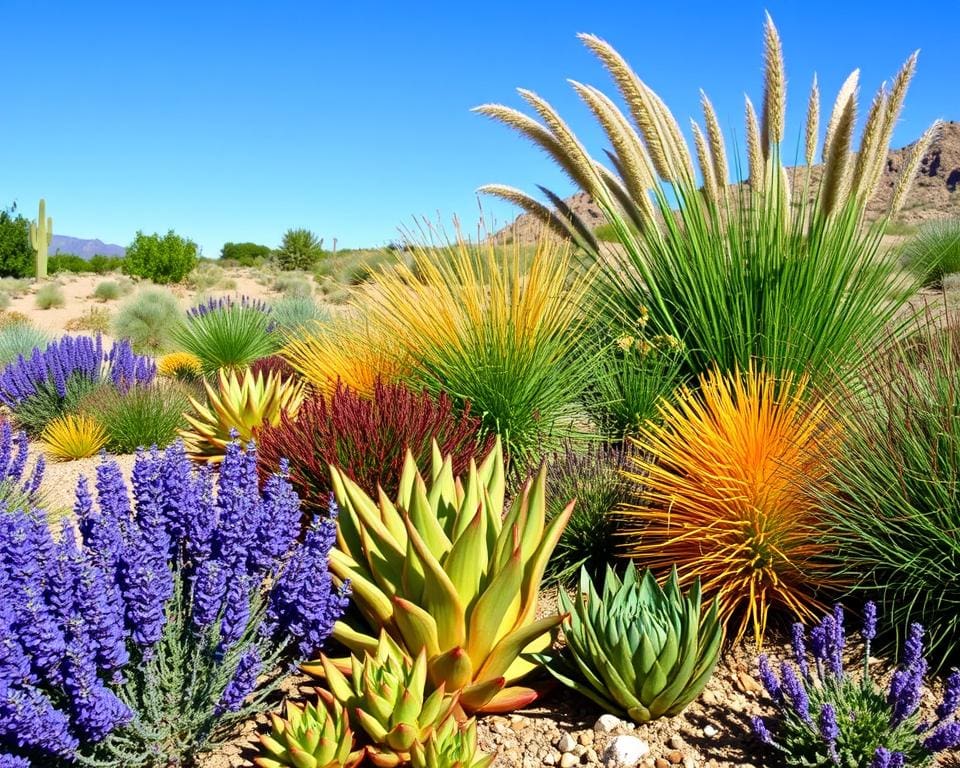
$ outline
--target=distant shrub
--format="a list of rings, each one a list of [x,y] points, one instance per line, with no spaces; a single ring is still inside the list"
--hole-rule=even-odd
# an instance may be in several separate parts
[[[100,254],[96,254],[89,260],[88,265],[89,271],[100,275],[115,271],[118,271],[122,269],[124,261],[123,257],[113,257]]]
[[[310,230],[303,228],[287,230],[280,246],[273,255],[279,267],[284,270],[310,270],[319,260],[323,254],[322,241]]]
[[[119,299],[123,292],[120,284],[114,281],[103,281],[96,286],[93,293],[94,298],[105,302]]]
[[[32,325],[27,321],[0,326],[0,365],[5,365],[14,361],[20,356],[29,357],[35,349],[44,349],[50,340],[48,334]]]
[[[294,332],[300,329],[312,327],[316,322],[326,322],[330,320],[330,315],[328,311],[318,305],[314,299],[308,296],[287,296],[273,303],[271,317],[276,327],[282,332]]]
[[[126,274],[148,279],[160,284],[181,282],[198,264],[198,248],[194,242],[176,234],[171,230],[162,236],[158,234],[146,235],[141,231],[137,232],[133,242],[127,250],[122,269]]]
[[[7,293],[0,291],[0,311],[6,310],[9,306],[11,302],[11,297]]]
[[[31,321],[28,316],[21,312],[13,310],[9,310],[0,312],[0,329],[6,328],[15,325],[29,325]]]
[[[137,448],[165,447],[171,444],[177,437],[178,430],[187,425],[183,414],[190,408],[189,398],[182,386],[172,382],[165,382],[147,386],[139,386],[122,393],[111,387],[101,387],[90,393],[78,406],[80,413],[87,413],[96,418],[105,430],[107,449],[113,453],[133,453]]]
[[[0,211],[0,275],[7,277],[24,278],[35,274],[34,252],[30,244],[29,229],[30,222],[17,211],[17,207],[14,203],[8,208]]]
[[[892,236],[911,236],[916,234],[918,227],[912,224],[908,224],[904,222],[896,221],[888,221],[884,227],[884,234]]]
[[[273,290],[282,293],[286,296],[293,297],[311,297],[313,294],[313,285],[310,279],[301,275],[295,274],[280,274],[274,280],[272,286]]]
[[[63,306],[65,302],[65,297],[61,288],[57,284],[48,283],[40,287],[35,296],[35,303],[38,308],[44,310]]]
[[[191,309],[186,318],[173,332],[173,338],[182,349],[196,355],[201,361],[205,373],[212,373],[221,368],[236,369],[246,367],[255,360],[277,352],[280,337],[274,330],[269,307],[261,302],[242,297],[235,299],[227,297],[208,301]]]
[[[617,544],[615,537],[617,529],[615,511],[632,497],[632,491],[622,474],[625,467],[625,453],[623,448],[596,446],[581,447],[569,443],[563,451],[555,453],[551,459],[547,480],[547,511],[550,518],[562,513],[570,499],[577,499],[574,509],[549,562],[546,572],[547,577],[562,583],[573,583],[579,578],[580,568],[584,567],[592,579],[602,579]]]
[[[59,253],[48,257],[48,273],[52,274],[57,273],[83,273],[92,271],[88,261],[77,255]]]
[[[926,286],[941,286],[943,279],[946,275],[960,272],[960,219],[930,221],[922,225],[914,236],[905,244],[902,257],[905,267],[923,281]]]
[[[325,513],[330,492],[329,465],[337,466],[368,493],[376,493],[379,486],[390,498],[396,494],[406,451],[410,450],[419,465],[430,465],[432,441],[436,440],[443,456],[452,455],[454,475],[458,475],[466,470],[472,457],[487,455],[493,439],[477,442],[482,420],[471,413],[468,405],[458,416],[450,398],[443,393],[436,399],[427,393],[414,393],[400,385],[377,382],[369,399],[339,385],[329,398],[319,394],[305,401],[294,418],[284,415],[276,426],[265,426],[258,434],[258,455],[261,473],[265,478],[276,470],[283,458],[290,462],[290,479],[306,510],[318,514]]]
[[[15,298],[24,294],[31,288],[32,281],[25,278],[4,277],[0,279],[0,290],[12,297]]]
[[[81,315],[71,319],[65,323],[64,329],[71,332],[82,331],[104,334],[108,333],[111,325],[111,312],[105,308],[99,307],[91,307],[88,311]]]
[[[119,311],[113,322],[113,334],[116,338],[129,340],[136,352],[155,354],[167,350],[171,344],[173,330],[181,321],[181,310],[175,297],[164,289],[148,289],[140,292],[126,301]]]
[[[220,265],[208,260],[201,260],[189,275],[186,282],[194,289],[201,292],[205,292],[219,288],[225,279],[225,273],[223,269]]]
[[[221,251],[221,259],[234,261],[243,266],[250,267],[255,266],[269,259],[271,254],[271,249],[267,246],[249,242],[237,243],[225,243]]]

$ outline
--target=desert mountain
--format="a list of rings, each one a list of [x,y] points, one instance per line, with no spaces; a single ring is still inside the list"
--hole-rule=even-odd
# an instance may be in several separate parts
[[[126,249],[121,246],[105,243],[98,239],[86,239],[54,234],[48,251],[52,255],[57,253],[66,254],[73,254],[88,260],[95,255],[116,256],[123,257]]]
[[[930,219],[960,217],[960,122],[953,121],[945,123],[923,158],[913,185],[897,220],[907,224],[917,224]],[[875,217],[889,205],[898,175],[909,154],[912,144],[890,152],[878,192],[868,207],[868,214]],[[532,215],[524,213],[493,236],[499,242],[508,241],[533,242],[540,231],[540,225]],[[571,209],[593,228],[605,224],[605,216],[586,192],[579,192],[564,200]],[[813,173],[814,181],[819,177],[820,166],[816,166]]]

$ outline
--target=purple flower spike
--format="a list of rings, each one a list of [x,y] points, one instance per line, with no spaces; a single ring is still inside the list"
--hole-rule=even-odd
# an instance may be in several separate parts
[[[878,747],[875,752],[873,760],[871,764],[871,768],[890,768],[891,760],[891,753],[886,747]]]
[[[802,676],[805,678],[809,678],[809,668],[807,659],[806,644],[806,636],[804,627],[802,623],[797,622],[793,625],[791,642],[795,660]]]
[[[0,753],[0,768],[31,768],[31,763],[26,758]]]
[[[803,683],[797,676],[792,666],[788,664],[783,664],[781,671],[781,675],[783,683],[783,688],[787,695],[797,715],[805,722],[811,725],[813,724],[809,711],[809,699]]]
[[[943,701],[936,709],[936,713],[939,720],[944,720],[954,714],[960,704],[960,671],[954,670],[948,677],[945,686]]]
[[[912,668],[923,661],[923,640],[924,630],[923,626],[918,623],[912,623],[909,632],[907,640],[904,647],[904,653],[903,664],[908,668]]]
[[[810,646],[813,657],[819,662],[825,662],[827,655],[827,643],[826,628],[821,624],[813,628],[810,633]]]
[[[924,747],[932,753],[935,753],[955,748],[960,746],[960,723],[956,722],[940,724],[934,731],[932,735],[925,740]]]
[[[765,654],[761,654],[758,661],[760,679],[768,693],[775,701],[779,701],[782,696],[782,692],[780,683],[771,667],[770,667],[768,658]]]
[[[758,716],[754,716],[751,720],[753,731],[757,738],[762,742],[766,744],[772,744],[773,742],[772,736],[765,724],[763,719]]]
[[[218,707],[219,711],[236,711],[241,708],[244,700],[254,689],[257,677],[261,668],[261,661],[255,645],[251,647],[241,659],[231,680],[224,691],[222,699]]]
[[[863,614],[863,624],[862,635],[864,639],[868,643],[874,639],[876,635],[877,619],[877,609],[876,605],[873,601],[869,601],[864,605]]]

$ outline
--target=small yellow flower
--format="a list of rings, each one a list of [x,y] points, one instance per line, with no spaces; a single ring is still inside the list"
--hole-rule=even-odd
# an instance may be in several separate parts
[[[663,334],[652,337],[651,342],[658,350],[666,350],[677,351],[683,348],[682,342],[671,334]]]
[[[650,353],[654,348],[647,339],[641,339],[636,343],[635,348],[639,355],[644,356]]]
[[[620,350],[625,352],[629,350],[634,344],[635,340],[633,336],[629,335],[625,335],[617,338],[616,343]]]
[[[646,326],[648,322],[649,318],[649,311],[646,306],[641,306],[639,310],[639,316],[636,323],[637,328],[642,331]]]

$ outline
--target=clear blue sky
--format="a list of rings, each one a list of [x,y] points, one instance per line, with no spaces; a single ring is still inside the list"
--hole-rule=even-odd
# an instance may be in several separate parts
[[[568,194],[572,189],[545,157],[505,129],[469,112],[470,107],[490,100],[520,106],[516,86],[531,88],[554,103],[598,155],[603,139],[566,83],[568,77],[612,89],[604,72],[574,36],[580,31],[597,33],[614,44],[683,121],[698,113],[698,88],[708,91],[725,125],[740,134],[743,92],[760,101],[763,10],[769,8],[783,37],[788,78],[788,132],[799,132],[810,78],[817,70],[828,102],[851,69],[861,66],[864,102],[915,48],[922,48],[920,66],[893,144],[909,143],[934,118],[960,119],[960,65],[957,58],[960,3],[798,0],[715,2],[439,2],[421,3],[315,2],[58,2],[3,0],[1,57],[6,77],[0,133],[0,205],[14,200],[33,218],[39,196],[45,196],[57,233],[127,244],[138,228],[149,232],[173,229],[200,242],[206,256],[217,256],[223,242],[251,240],[275,246],[286,227],[306,226],[343,247],[385,244],[414,216],[477,218],[476,187],[498,181],[530,190],[538,182]],[[487,202],[486,215],[502,224],[515,215],[509,206]]]

